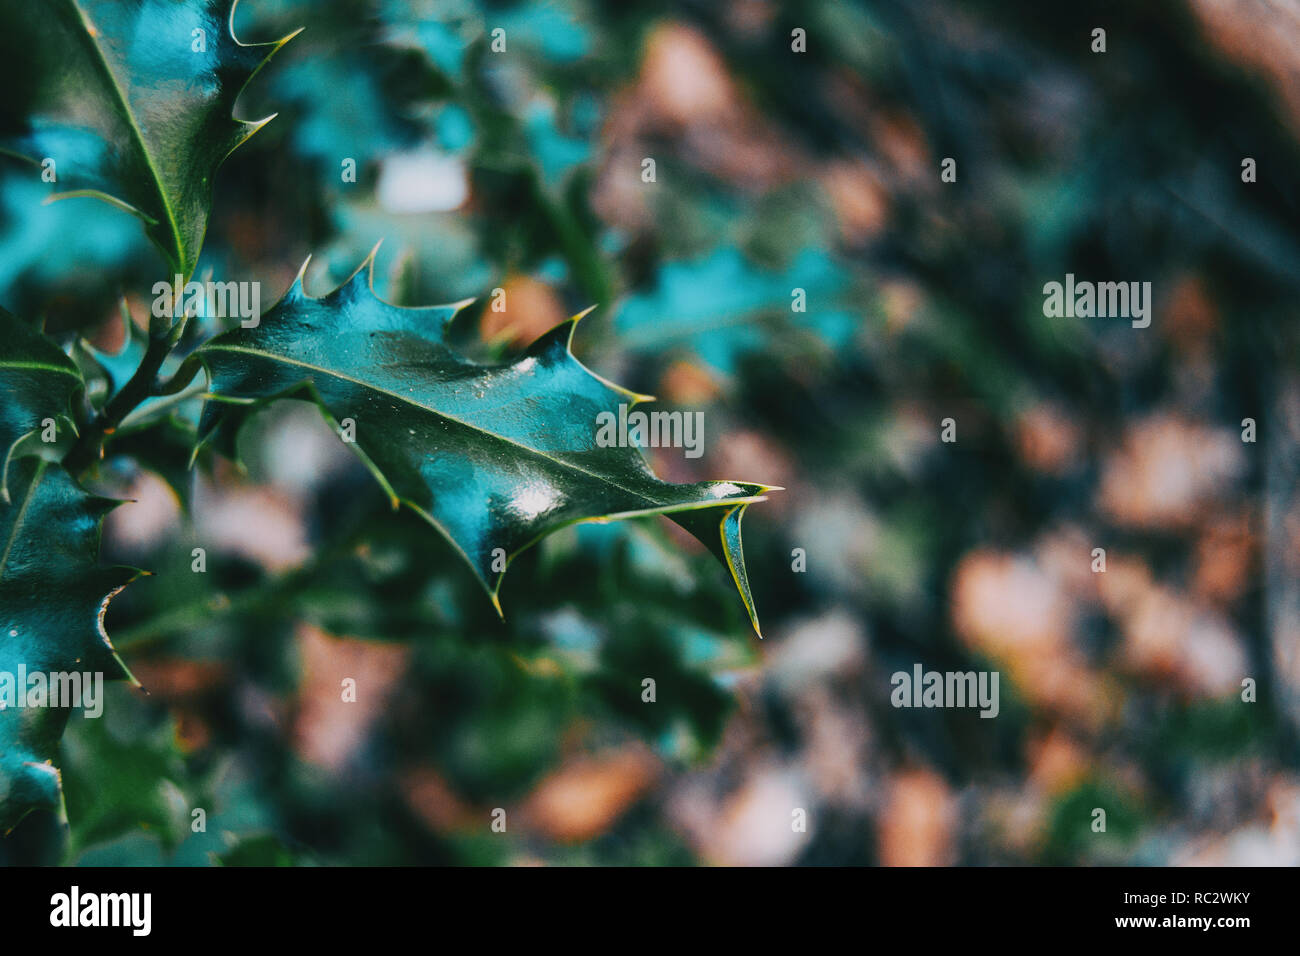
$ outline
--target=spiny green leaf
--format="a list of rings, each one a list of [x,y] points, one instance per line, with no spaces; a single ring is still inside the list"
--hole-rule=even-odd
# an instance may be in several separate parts
[[[211,398],[200,425],[200,442],[229,438],[251,402],[286,396],[311,397],[336,424],[350,419],[356,431],[352,448],[366,462],[395,505],[407,504],[447,537],[461,552],[497,607],[505,562],[550,532],[570,524],[663,513],[702,540],[731,571],[754,625],[758,627],[741,554],[740,519],[746,506],[762,499],[769,487],[748,482],[713,481],[676,485],[655,477],[637,448],[597,445],[598,415],[648,400],[599,378],[574,358],[569,345],[579,317],[568,320],[534,342],[522,357],[503,365],[478,365],[454,351],[445,337],[446,326],[464,304],[402,309],[377,299],[371,286],[374,253],[346,283],[322,298],[307,297],[300,276],[256,328],[230,330],[196,352],[209,374]]]
[[[4,344],[0,362],[0,472],[0,505],[8,500],[8,480],[9,464],[18,441],[41,427],[41,423],[48,417],[72,427],[68,417],[70,400],[83,386],[82,377],[75,365],[54,343],[10,313],[0,307],[0,339]]]
[[[27,673],[101,673],[105,679],[131,677],[114,651],[102,625],[108,601],[138,573],[126,568],[102,568],[97,565],[101,518],[117,503],[85,493],[60,465],[25,457],[11,467],[12,503],[0,506],[0,680],[7,676],[17,685],[20,667]],[[51,765],[70,712],[65,708],[7,706],[0,710],[0,832],[10,830],[29,810],[61,806],[59,772]],[[26,693],[26,687],[14,686],[15,695]]]
[[[57,180],[51,198],[97,196],[138,216],[174,271],[191,276],[207,228],[213,177],[222,160],[271,118],[251,123],[232,118],[236,96],[269,57],[294,34],[272,43],[242,44],[233,36],[234,0],[50,0],[39,5],[3,0],[0,4],[0,68],[8,102],[0,112],[0,150],[40,164],[52,159]]]

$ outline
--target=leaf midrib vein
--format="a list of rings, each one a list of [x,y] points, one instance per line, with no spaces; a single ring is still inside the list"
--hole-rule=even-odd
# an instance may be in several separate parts
[[[334,370],[328,369],[303,361],[246,347],[221,344],[210,344],[203,347],[202,351],[226,351],[252,355],[262,359],[297,366],[339,379],[382,394],[498,441],[515,446],[527,452],[552,462],[558,466],[572,470],[619,489],[644,501],[654,501],[646,495],[609,478],[520,443],[510,438],[487,430],[444,412],[427,406],[410,398]],[[718,499],[719,506],[732,499]]]
[[[10,360],[0,360],[0,367],[7,368],[16,368],[57,372],[79,379],[80,375],[73,369],[61,366],[32,361]]]
[[[42,460],[38,465],[19,509],[15,517],[11,532],[3,553],[0,557],[0,580],[3,580],[4,572],[10,555],[31,503],[34,499],[36,489],[43,478],[47,463]]]
[[[167,218],[171,231],[178,257],[177,265],[184,268],[185,252],[175,215],[152,156],[147,148],[142,131],[137,124],[129,102],[94,35],[91,31],[92,24],[77,0],[65,0],[77,15],[83,27],[80,37],[93,52],[95,61],[106,78],[121,107],[121,112],[151,175],[153,184]]]

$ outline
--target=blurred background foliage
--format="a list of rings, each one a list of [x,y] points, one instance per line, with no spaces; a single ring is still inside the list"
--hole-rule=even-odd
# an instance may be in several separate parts
[[[103,719],[71,721],[63,760],[70,833],[35,815],[0,845],[0,859],[104,864],[713,863],[1300,863],[1299,389],[1296,347],[1300,22],[1278,2],[1187,0],[1123,3],[587,2],[580,0],[244,0],[236,33],[260,41],[306,26],[243,94],[241,116],[280,115],[223,166],[199,276],[262,281],[265,308],[312,253],[307,288],[319,295],[346,277],[380,238],[376,291],[402,305],[478,298],[456,331],[471,355],[500,357],[592,303],[574,348],[601,375],[707,417],[703,459],[655,449],[655,470],[671,479],[746,478],[786,486],[746,521],[747,562],[767,640],[755,640],[724,571],[664,521],[585,526],[557,534],[517,560],[502,590],[502,623],[446,543],[387,501],[309,406],[286,401],[261,412],[241,436],[242,468],[219,458],[187,471],[192,398],[159,434],[121,429],[95,487],[129,500],[107,520],[104,558],[153,570],[113,601],[107,629],[147,692],[112,686]],[[78,348],[86,368],[108,376],[123,341],[120,295],[141,324],[164,265],[127,214],[87,199],[40,205],[46,185],[0,164],[0,301]],[[1156,319],[1143,331],[1121,320],[1043,318],[1041,286],[1069,272],[1095,279],[1153,282]],[[1002,713],[891,708],[889,674],[917,663],[936,670],[999,669]],[[340,702],[342,678],[357,679],[358,703]],[[942,158],[957,158],[957,182],[939,182]],[[495,807],[508,810],[507,834],[488,831]],[[945,417],[957,420],[957,444],[938,441]],[[1107,548],[1107,572],[1091,573],[1093,547]],[[1258,702],[1241,702],[1242,678],[1258,681]],[[193,547],[207,549],[207,573],[191,572]],[[1244,156],[1257,160],[1258,182],[1241,182]],[[641,702],[642,678],[656,679],[657,703]],[[1259,441],[1240,440],[1244,417],[1258,421]],[[1107,52],[1089,50],[1096,26],[1107,29]],[[1092,832],[1093,808],[1107,809],[1107,833]],[[793,832],[791,809],[807,810],[808,832]],[[807,52],[791,52],[793,29],[807,31]],[[507,310],[485,308],[500,287]]]

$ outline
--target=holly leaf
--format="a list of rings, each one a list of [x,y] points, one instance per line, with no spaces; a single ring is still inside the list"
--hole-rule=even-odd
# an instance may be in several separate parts
[[[625,433],[615,448],[598,443],[602,412],[624,421],[618,408],[649,400],[597,377],[574,357],[569,345],[580,316],[569,319],[535,341],[519,359],[500,365],[478,364],[457,353],[446,339],[447,325],[467,302],[419,308],[394,307],[373,294],[373,253],[348,281],[324,297],[312,298],[302,289],[304,267],[286,295],[252,329],[237,328],[213,339],[194,353],[208,371],[210,395],[199,426],[200,444],[219,439],[232,447],[232,435],[251,403],[288,396],[313,399],[374,474],[395,507],[405,504],[446,536],[467,561],[500,614],[499,591],[506,567],[518,553],[556,529],[575,523],[664,514],[703,541],[731,571],[756,631],[759,627],[741,553],[740,521],[745,509],[771,488],[755,483],[720,480],[675,485],[657,478]]]
[[[0,832],[7,832],[33,808],[61,809],[60,774],[52,762],[71,711],[65,707],[19,705],[21,701],[34,704],[22,675],[79,674],[101,674],[104,679],[131,678],[103,631],[103,617],[110,599],[138,573],[126,568],[102,568],[97,565],[101,518],[117,503],[85,493],[63,467],[37,458],[22,458],[11,467],[12,503],[0,507],[0,705]]]
[[[73,428],[69,413],[71,399],[83,386],[82,376],[73,362],[56,344],[12,314],[0,307],[0,339],[5,343],[0,362],[0,393],[3,397],[3,405],[0,409],[0,503],[9,502],[8,477],[11,458],[16,456],[19,441],[42,427],[42,423],[49,419]]]
[[[192,275],[206,230],[215,171],[228,155],[273,117],[253,122],[236,120],[231,113],[238,94],[269,57],[295,34],[271,43],[242,44],[232,32],[235,0],[49,0],[38,7],[13,1],[0,4],[0,59],[7,99],[0,111],[0,150],[31,161],[56,177],[52,199],[94,195],[137,215],[175,273]]]

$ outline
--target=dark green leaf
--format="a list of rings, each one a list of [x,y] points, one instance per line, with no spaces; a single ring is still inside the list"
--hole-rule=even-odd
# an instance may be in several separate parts
[[[252,329],[237,328],[211,341],[196,353],[207,368],[213,400],[205,410],[199,437],[205,442],[237,425],[240,407],[258,400],[297,395],[314,399],[333,422],[354,422],[355,440],[352,444],[395,504],[406,503],[457,546],[499,609],[498,594],[506,562],[551,531],[575,523],[664,513],[703,541],[731,571],[757,630],[757,622],[741,556],[740,519],[746,505],[761,500],[767,486],[721,480],[678,485],[657,479],[635,447],[599,447],[597,415],[645,400],[594,375],[573,356],[569,346],[578,318],[570,319],[537,340],[520,359],[503,365],[477,365],[456,352],[444,339],[446,325],[464,304],[402,309],[379,300],[370,288],[373,256],[344,285],[318,300],[304,294],[301,273],[285,297]]]
[[[137,573],[127,568],[102,568],[97,565],[101,518],[117,503],[85,493],[61,466],[30,457],[14,462],[10,477],[12,503],[0,506],[0,682],[7,678],[18,685],[20,669],[28,675],[58,673],[102,674],[105,680],[130,676],[114,651],[103,628],[103,614],[111,597],[125,586]],[[60,772],[51,764],[70,712],[67,708],[17,706],[17,699],[27,688],[14,686],[15,706],[0,708],[0,832],[10,830],[30,809],[60,807]]]
[[[174,271],[191,276],[206,232],[214,172],[230,153],[270,119],[250,123],[232,118],[232,108],[241,90],[271,54],[291,37],[270,43],[245,45],[235,39],[231,25],[235,0],[51,0],[38,6],[7,0],[0,4],[0,53],[7,103],[0,113],[0,149],[39,164],[52,159],[57,177],[53,198],[97,196],[138,216]]]
[[[75,365],[54,343],[0,307],[0,338],[5,346],[0,360],[0,472],[0,503],[7,500],[9,462],[19,440],[40,428],[44,420],[53,419],[71,426],[68,416],[70,399],[83,387],[82,377]]]

